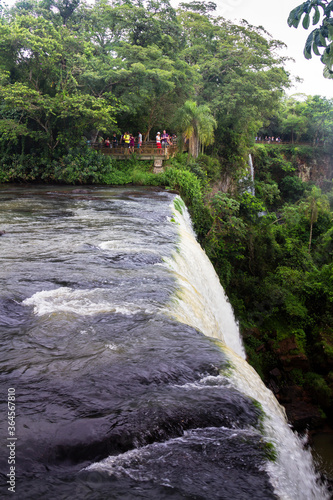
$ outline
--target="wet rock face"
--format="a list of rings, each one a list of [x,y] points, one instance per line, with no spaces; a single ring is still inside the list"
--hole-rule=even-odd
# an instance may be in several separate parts
[[[287,371],[291,369],[299,369],[307,371],[310,369],[310,364],[308,359],[305,353],[300,352],[299,347],[295,338],[294,337],[290,337],[279,342],[279,346],[276,350],[283,367]]]
[[[281,367],[280,369],[276,368],[270,371],[267,385],[274,393],[279,402],[285,408],[288,420],[292,424],[293,428],[299,432],[302,432],[308,429],[313,429],[321,427],[324,422],[324,420],[318,408],[311,400],[311,395],[300,386],[292,384],[288,381],[290,374]],[[291,367],[298,366],[298,358],[291,356],[288,365],[289,371]]]
[[[302,181],[307,182],[312,181],[319,185],[324,181],[333,177],[333,162],[331,156],[326,154],[318,154],[316,158],[311,158],[305,159],[299,158],[297,159],[298,169],[298,174]]]
[[[277,343],[272,340],[265,342],[259,342],[255,352],[263,359],[268,358],[274,360],[266,367],[270,370],[265,371],[263,375],[265,384],[274,394],[280,403],[285,409],[288,420],[292,427],[299,432],[304,432],[308,430],[321,428],[327,422],[319,408],[319,405],[315,394],[306,387],[303,387],[294,382],[294,373],[298,372],[304,375],[313,370],[312,362],[306,354],[300,350],[296,340],[293,336],[282,340]],[[261,333],[257,328],[250,333],[258,339],[261,339]],[[249,336],[249,331],[245,333]]]
[[[294,429],[300,432],[310,428],[312,429],[317,428],[323,425],[323,419],[318,407],[311,403],[309,396],[301,387],[295,385],[291,386],[287,386],[282,388],[277,395],[276,395],[279,401],[285,408],[288,419],[291,423]]]

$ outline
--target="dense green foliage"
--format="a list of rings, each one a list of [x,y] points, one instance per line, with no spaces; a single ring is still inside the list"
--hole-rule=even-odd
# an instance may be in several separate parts
[[[192,153],[197,156],[200,141],[202,147],[211,145],[229,169],[242,169],[244,165],[244,153],[258,128],[269,118],[288,84],[288,77],[283,67],[283,60],[277,53],[281,43],[270,39],[262,28],[256,28],[245,23],[239,26],[213,15],[214,5],[195,2],[184,4],[176,12],[167,1],[116,0],[111,4],[104,0],[99,0],[93,5],[77,0],[18,1],[13,8],[0,10],[0,154],[7,159],[13,154],[13,165],[34,154],[45,163],[39,162],[40,167],[48,170],[50,164],[78,146],[84,140],[95,140],[99,134],[105,137],[113,132],[128,131],[136,135],[140,129],[145,138],[156,135],[158,129],[184,133],[190,140]]]
[[[301,181],[297,174],[297,163],[302,153],[302,148],[264,145],[257,145],[253,152],[256,176],[255,181],[256,197],[246,191],[233,195],[219,192],[212,197],[211,206],[214,219],[213,224],[203,243],[218,272],[240,322],[250,360],[265,380],[269,380],[271,370],[277,366],[284,374],[283,385],[299,384],[309,391],[314,403],[320,405],[323,410],[333,416],[333,262],[333,213],[332,208],[333,182],[324,182],[325,193],[312,183]],[[309,161],[311,151],[318,158],[316,148],[304,147]]]
[[[268,137],[279,138],[283,141],[294,143],[307,143],[314,146],[323,145],[331,150],[333,149],[333,100],[318,96],[305,96],[301,94],[284,98],[280,102],[270,120],[259,130],[258,136],[263,140]]]

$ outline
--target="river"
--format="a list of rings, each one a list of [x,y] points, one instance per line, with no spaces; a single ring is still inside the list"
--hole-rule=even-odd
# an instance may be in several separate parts
[[[167,191],[144,188],[125,188],[33,186],[5,186],[0,191],[0,230],[6,231],[0,239],[1,437],[1,497],[15,495],[20,499],[150,499],[245,500],[252,499],[319,500],[330,498],[324,486],[319,484],[310,453],[287,425],[283,410],[252,368],[246,363],[244,351],[232,310],[210,262],[196,240],[186,208],[178,196]]]

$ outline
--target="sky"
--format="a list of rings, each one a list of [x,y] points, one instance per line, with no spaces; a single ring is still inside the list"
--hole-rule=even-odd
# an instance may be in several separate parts
[[[287,50],[281,51],[281,55],[286,55],[293,58],[296,62],[286,64],[286,69],[294,76],[302,78],[303,82],[295,84],[292,88],[287,91],[289,95],[299,93],[303,93],[309,95],[320,95],[329,98],[333,98],[333,80],[328,80],[323,77],[323,66],[318,56],[313,56],[311,60],[306,60],[303,54],[304,45],[307,37],[313,28],[311,24],[307,31],[300,25],[297,29],[288,27],[287,19],[291,10],[301,4],[303,0],[215,0],[217,7],[217,14],[236,22],[242,19],[246,19],[251,24],[257,26],[261,25],[271,34],[274,39],[282,40],[287,46]]]

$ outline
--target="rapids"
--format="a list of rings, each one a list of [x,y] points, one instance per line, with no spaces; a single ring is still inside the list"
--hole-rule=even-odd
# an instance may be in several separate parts
[[[247,362],[233,312],[209,260],[196,240],[186,208],[175,195],[162,190],[94,187],[78,190],[71,187],[28,187],[6,186],[0,192],[0,229],[6,232],[0,239],[0,261],[1,415],[1,497],[11,496],[11,480],[19,499],[161,499],[244,500],[253,499],[318,500],[330,498],[324,486],[318,482],[310,454],[286,423],[283,410]]]

